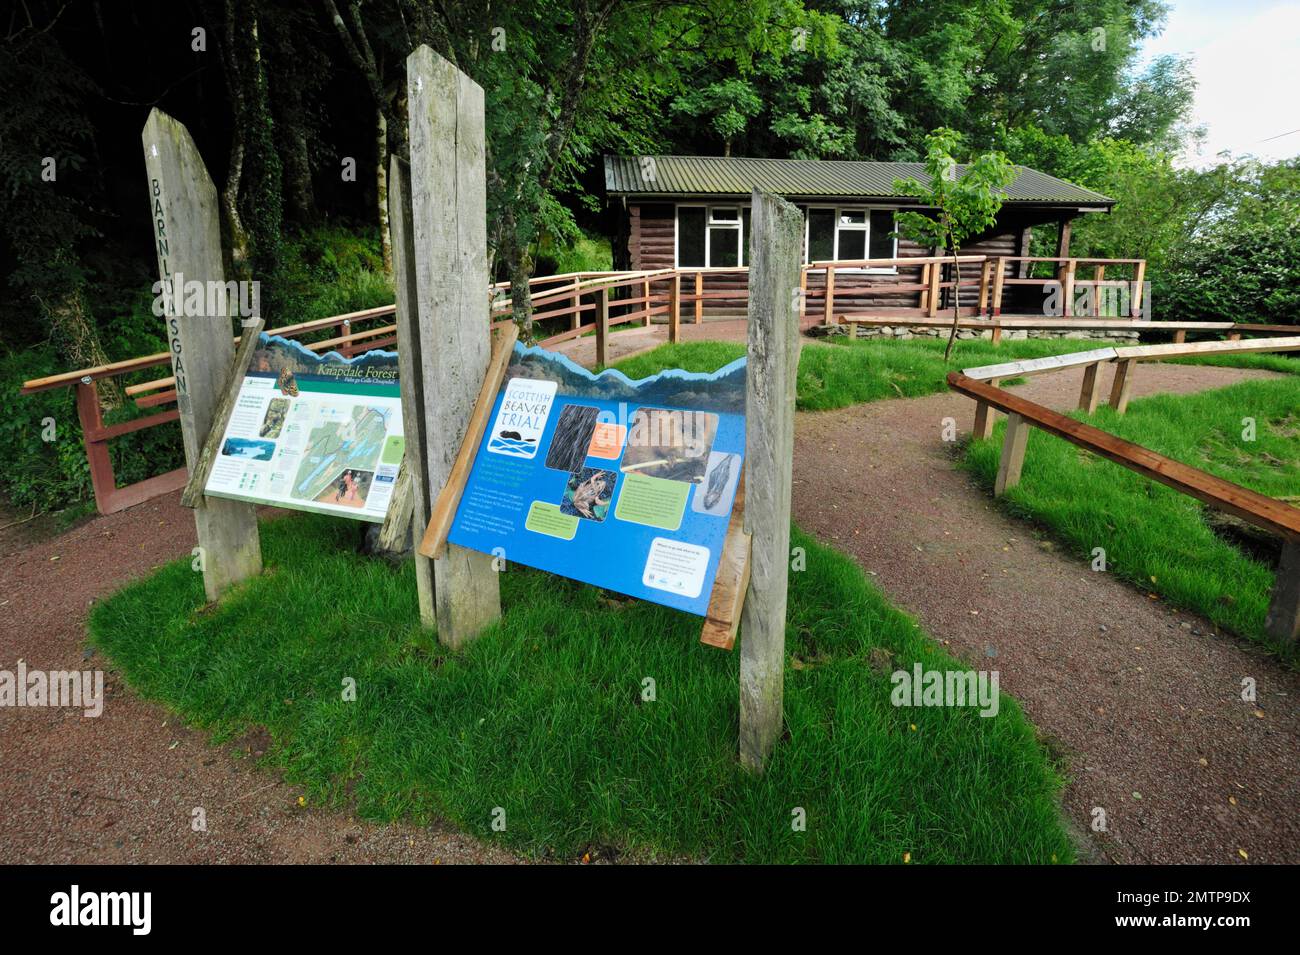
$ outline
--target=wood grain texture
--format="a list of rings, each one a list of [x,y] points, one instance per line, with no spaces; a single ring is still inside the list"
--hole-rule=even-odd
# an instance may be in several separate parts
[[[490,360],[490,322],[486,211],[484,99],[482,89],[427,46],[418,47],[407,59],[407,87],[411,160],[411,202],[421,353],[427,474],[432,501],[450,476]],[[434,565],[435,604],[440,642],[458,649],[500,617],[499,582],[490,556],[453,545]]]
[[[751,536],[744,528],[744,474],[738,482],[715,581],[701,634],[701,642],[728,651],[733,648],[750,579]]]
[[[405,445],[403,467],[410,475],[411,507],[410,529],[417,535],[427,525],[431,501],[424,413],[425,403],[422,369],[419,310],[416,292],[414,236],[410,201],[411,189],[410,167],[405,161],[393,155],[388,178],[389,221],[392,244],[398,345],[399,379]],[[437,623],[434,599],[434,565],[428,557],[416,552],[414,558],[418,602],[421,622],[426,629],[436,629]]]
[[[227,383],[214,415],[213,422],[198,459],[197,465],[191,469],[190,476],[181,496],[181,505],[194,509],[203,499],[203,491],[221,447],[222,440],[264,325],[264,319],[256,318],[252,326],[246,326],[227,379]]]
[[[802,216],[795,207],[778,198],[755,190],[752,196],[752,263],[749,278],[746,414],[745,510],[743,527],[751,534],[750,581],[743,608],[740,672],[740,758],[743,765],[758,773],[782,732],[786,613],[790,559],[789,545],[795,394],[800,345],[799,304]]]
[[[1028,438],[1029,426],[1021,414],[1013,412],[1009,414],[1004,434],[1004,440],[994,487],[994,496],[1002,496],[1007,490],[1016,486],[1020,480]]]
[[[185,126],[156,108],[152,110],[141,133],[160,278],[170,284],[174,279],[224,282],[216,189]],[[165,318],[187,465],[194,471],[212,426],[234,355],[230,316],[168,314]],[[205,498],[194,509],[206,596],[214,601],[233,584],[260,573],[262,564],[255,508],[249,503]],[[179,313],[178,302],[172,302],[171,312]]]

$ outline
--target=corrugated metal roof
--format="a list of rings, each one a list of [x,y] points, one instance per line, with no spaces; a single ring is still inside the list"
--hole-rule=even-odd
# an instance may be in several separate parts
[[[644,195],[667,196],[694,195],[747,195],[755,188],[785,196],[810,197],[863,197],[892,198],[902,195],[894,188],[894,180],[915,177],[924,184],[928,178],[921,163],[820,160],[792,160],[694,156],[605,156],[606,193],[613,195]],[[1115,200],[1022,165],[1017,167],[1018,176],[1007,189],[1007,201],[1111,205]],[[958,165],[959,176],[967,167]]]

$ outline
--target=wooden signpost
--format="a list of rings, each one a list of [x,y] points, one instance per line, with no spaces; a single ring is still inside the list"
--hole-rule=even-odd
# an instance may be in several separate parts
[[[186,282],[224,282],[216,189],[185,126],[156,108],[151,111],[142,133],[160,279],[170,288],[178,275]],[[226,392],[234,356],[228,298],[217,314],[190,314],[192,303],[179,287],[173,289],[165,316],[186,459],[191,475],[200,470],[202,450],[215,421],[217,406]],[[254,506],[229,500],[199,499],[194,507],[205,592],[209,600],[215,600],[231,585],[261,572],[262,561]],[[205,308],[212,297],[204,294]]]
[[[752,197],[752,238],[749,280],[744,528],[751,536],[748,587],[741,618],[740,704],[740,759],[746,767],[759,772],[782,730],[787,594],[790,557],[789,543],[795,397],[800,346],[799,323],[802,217],[796,208],[781,199],[755,190]]]
[[[488,367],[491,352],[486,207],[484,100],[482,88],[427,46],[421,46],[406,59],[410,154],[410,240],[403,235],[401,294],[416,313],[422,407],[414,411],[421,419],[427,501],[432,501],[450,477]],[[444,557],[433,560],[434,601],[439,640],[455,649],[463,645],[500,617],[499,583],[493,557],[450,544]],[[406,350],[409,339],[399,342],[399,353]]]

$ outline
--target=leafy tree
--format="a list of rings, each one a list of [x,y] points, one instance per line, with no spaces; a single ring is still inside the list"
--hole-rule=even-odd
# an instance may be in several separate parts
[[[932,213],[909,211],[898,213],[896,222],[899,232],[922,245],[949,250],[953,258],[955,286],[953,297],[953,322],[945,351],[945,362],[950,357],[959,326],[960,247],[966,239],[993,226],[1005,196],[1005,189],[1015,179],[1016,169],[1000,152],[981,153],[960,174],[953,154],[960,146],[961,136],[953,130],[940,127],[927,136],[925,166],[928,181],[924,183],[913,177],[894,181],[900,194],[916,196]]]

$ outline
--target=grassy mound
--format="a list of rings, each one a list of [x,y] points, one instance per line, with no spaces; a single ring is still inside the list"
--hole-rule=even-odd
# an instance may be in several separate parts
[[[788,733],[761,779],[744,774],[736,760],[738,656],[700,645],[697,618],[512,565],[502,577],[503,620],[462,653],[421,648],[412,566],[395,569],[355,554],[356,525],[305,514],[266,522],[261,535],[267,571],[209,609],[188,558],[165,567],[96,606],[90,624],[93,643],[115,662],[132,688],[225,740],[264,726],[275,742],[264,759],[305,790],[309,803],[347,806],[374,820],[446,818],[465,830],[538,858],[573,859],[592,846],[611,847],[639,858],[685,857],[723,862],[918,862],[1045,863],[1073,858],[1056,809],[1060,782],[1014,701],[1003,695],[999,715],[984,719],[972,708],[894,708],[889,673],[919,660],[930,669],[964,669],[883,598],[851,560],[797,532],[793,544],[806,550],[806,569],[791,574],[785,709]],[[490,828],[496,807],[505,809],[506,831]],[[797,809],[806,812],[806,832],[791,827]],[[348,677],[356,682],[355,702],[342,699]],[[642,699],[647,678],[654,680],[655,700]]]

